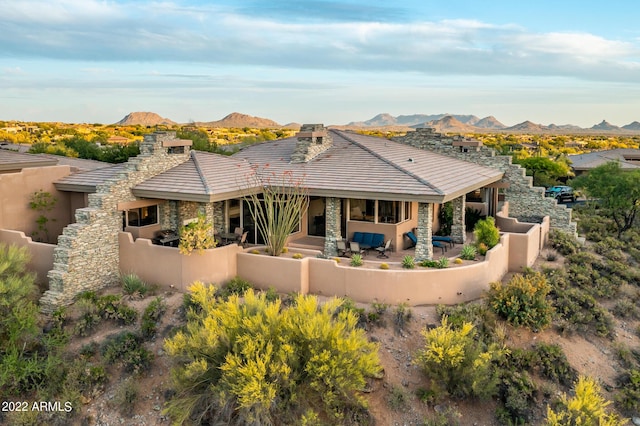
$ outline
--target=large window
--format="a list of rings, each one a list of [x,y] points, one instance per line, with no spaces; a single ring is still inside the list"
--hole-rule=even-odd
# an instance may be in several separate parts
[[[133,209],[127,210],[127,225],[134,227],[139,227],[151,225],[158,224],[158,205],[154,205]]]
[[[374,222],[375,214],[375,200],[355,199],[350,199],[350,220],[363,221],[370,222]]]
[[[397,223],[401,221],[402,214],[401,210],[402,202],[396,201],[384,201],[380,200],[382,201],[378,201],[378,223],[386,223],[393,224]]]

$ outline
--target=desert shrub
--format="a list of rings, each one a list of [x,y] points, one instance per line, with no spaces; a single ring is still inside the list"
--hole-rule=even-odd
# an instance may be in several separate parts
[[[615,305],[612,310],[614,315],[621,318],[636,319],[640,318],[640,309],[633,301],[626,297],[619,300]]]
[[[618,379],[619,390],[615,397],[616,404],[623,412],[630,415],[639,411],[640,409],[640,369],[632,369],[622,374]]]
[[[580,377],[575,384],[575,396],[570,398],[565,394],[562,396],[555,409],[548,407],[545,425],[552,426],[579,425],[589,425],[612,426],[624,425],[626,420],[620,419],[618,415],[614,413],[607,413],[607,407],[612,403],[602,398],[600,386],[595,380],[587,377]]]
[[[141,331],[144,338],[154,338],[157,332],[157,324],[164,314],[167,308],[167,304],[159,297],[157,297],[149,303],[149,304],[145,309],[142,316]]]
[[[196,220],[182,227],[179,233],[180,234],[179,249],[180,253],[184,255],[190,255],[193,251],[197,251],[200,254],[204,253],[204,250],[216,247],[216,243],[213,232],[213,225],[207,221],[206,214],[199,212]]]
[[[475,236],[476,244],[484,244],[490,249],[497,245],[500,239],[500,234],[498,229],[495,224],[495,219],[492,217],[487,217],[486,219],[482,219],[477,222],[475,226],[473,231]]]
[[[503,341],[501,326],[497,323],[495,314],[485,303],[467,303],[448,306],[449,305],[436,305],[436,312],[439,316],[441,320],[446,317],[450,325],[455,328],[460,328],[466,322],[471,323],[473,326],[478,338],[486,344]]]
[[[251,290],[246,292],[243,300],[234,295],[225,301],[218,300],[201,284],[194,284],[190,289],[193,300],[202,307],[198,314],[192,316],[184,329],[165,342],[165,348],[174,361],[172,376],[175,395],[168,403],[166,411],[176,423],[188,421],[207,424],[301,424],[303,415],[306,423],[322,417],[332,424],[353,416],[367,416],[362,410],[366,402],[357,392],[365,387],[367,377],[379,375],[380,371],[376,345],[368,341],[365,332],[356,327],[357,319],[349,310],[337,311],[343,301],[334,298],[321,306],[316,297],[299,295],[290,307],[282,307],[279,299],[269,303],[262,294],[257,295]]]
[[[485,256],[489,249],[489,247],[484,243],[479,243],[477,246],[477,253],[480,255]]]
[[[135,274],[131,273],[132,274],[125,274],[121,275],[120,279],[124,293],[132,297],[144,297],[149,291],[149,286],[141,279]]]
[[[437,268],[442,269],[444,269],[448,267],[449,260],[448,258],[443,256],[439,259]]]
[[[543,329],[551,322],[553,310],[551,303],[546,299],[551,288],[543,274],[537,273],[526,275],[515,274],[505,286],[500,282],[491,283],[488,293],[488,303],[494,312],[505,319],[514,326],[522,326],[537,330]]]
[[[393,386],[389,393],[388,400],[388,404],[391,409],[395,411],[401,411],[405,410],[408,403],[407,396],[405,392],[402,388],[397,386]]]
[[[395,328],[398,333],[402,333],[406,325],[411,319],[413,316],[413,312],[406,303],[400,303],[396,308],[393,315]]]
[[[105,361],[110,364],[119,364],[123,366],[125,371],[137,374],[148,369],[153,358],[153,354],[142,346],[142,338],[140,335],[127,331],[108,336],[102,346],[101,352]]]
[[[131,378],[127,378],[119,384],[114,395],[113,401],[113,405],[119,410],[121,414],[128,416],[132,414],[137,400],[139,396],[139,388],[135,380]]]
[[[562,385],[569,386],[576,380],[577,373],[575,369],[570,365],[564,352],[559,345],[539,343],[535,346],[534,351],[536,355],[536,363],[535,368],[539,371],[542,376]]]
[[[461,250],[460,254],[460,258],[466,260],[474,260],[476,256],[477,250],[475,246],[471,245],[464,245]]]
[[[547,250],[543,255],[546,260],[551,262],[556,261],[558,257],[558,253],[556,251],[552,250]]]
[[[388,264],[383,262],[383,263],[380,264],[379,268],[384,270],[388,270],[389,269],[389,265]]]
[[[216,296],[226,299],[233,295],[243,296],[248,290],[253,289],[252,284],[248,281],[236,276],[230,281],[216,292]]]
[[[454,261],[454,263],[458,265],[463,263],[463,260],[460,258],[456,258]]]
[[[408,269],[414,269],[415,267],[415,258],[409,255],[405,255],[407,256],[404,256],[401,263],[403,268]]]
[[[537,392],[537,388],[529,373],[507,364],[501,366],[501,372],[499,386],[498,397],[501,404],[496,410],[496,416],[500,424],[511,425],[518,425],[531,423],[532,409],[535,405],[535,399]]]
[[[573,254],[578,252],[579,244],[577,240],[574,235],[561,231],[553,229],[549,233],[549,244],[556,250],[560,253],[565,256]]]
[[[441,393],[450,395],[454,397],[466,397],[470,396],[484,398],[490,397],[495,393],[499,378],[492,361],[497,359],[503,355],[504,351],[495,345],[486,346],[475,338],[475,331],[472,323],[464,322],[460,328],[454,328],[448,323],[448,319],[444,316],[440,326],[429,330],[423,328],[422,333],[425,339],[425,346],[416,355],[416,362],[431,380],[434,388]]]
[[[354,255],[353,253],[350,259],[350,265],[354,267],[358,267],[363,265],[363,260],[362,255],[355,253]]]

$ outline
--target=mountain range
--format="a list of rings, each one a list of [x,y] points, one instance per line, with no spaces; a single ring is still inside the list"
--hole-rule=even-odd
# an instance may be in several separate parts
[[[345,129],[370,128],[403,129],[425,127],[433,127],[437,132],[458,133],[468,133],[494,131],[525,133],[582,132],[635,133],[640,132],[640,122],[636,121],[621,127],[611,124],[605,120],[589,128],[582,128],[571,124],[559,125],[554,124],[544,125],[527,121],[508,127],[492,116],[481,118],[474,115],[444,114],[418,114],[393,116],[387,113],[381,113],[366,121],[349,122],[348,124],[334,126]],[[290,123],[283,125],[269,119],[234,112],[217,121],[187,123],[195,126],[204,127],[296,128],[301,126],[297,123]],[[179,124],[152,112],[132,112],[116,123],[118,125],[142,125],[146,126],[163,125],[174,125]]]

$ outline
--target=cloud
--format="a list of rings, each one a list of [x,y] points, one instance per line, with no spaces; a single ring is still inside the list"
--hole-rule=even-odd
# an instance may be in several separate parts
[[[640,40],[610,40],[594,34],[571,32],[535,33],[515,24],[497,25],[476,20],[396,21],[406,12],[399,8],[395,15],[390,13],[390,8],[355,2],[271,2],[265,9],[264,2],[249,2],[246,6],[175,3],[171,2],[108,2],[92,0],[64,0],[56,2],[38,0],[0,1],[3,14],[0,18],[0,58],[47,58],[59,60],[84,60],[96,62],[157,62],[168,61],[226,66],[272,67],[313,70],[347,70],[415,72],[427,75],[520,75],[563,76],[592,80],[640,82]],[[384,20],[375,20],[376,16],[386,16]]]

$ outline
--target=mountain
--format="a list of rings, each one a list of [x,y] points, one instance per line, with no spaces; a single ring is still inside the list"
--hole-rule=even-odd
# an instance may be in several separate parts
[[[478,121],[474,124],[473,123],[474,127],[485,129],[502,129],[506,128],[506,126],[500,122],[493,116],[489,116],[484,118],[483,118]]]
[[[591,127],[592,130],[604,130],[608,131],[613,130],[619,130],[620,128],[607,122],[608,121],[604,120],[598,124]]]
[[[633,122],[624,126],[622,126],[622,129],[629,130],[637,131],[640,130],[640,122],[636,121],[633,121]]]
[[[507,128],[504,130],[523,132],[541,132],[547,129],[547,127],[539,124],[537,124],[527,120],[527,121],[523,122]]]
[[[226,128],[231,127],[240,128],[244,127],[259,128],[264,128],[283,127],[276,122],[269,119],[261,118],[235,112],[234,112],[217,121],[205,122],[199,122],[195,124],[205,127],[221,127]]]
[[[164,125],[173,125],[178,124],[171,120],[164,118],[157,114],[152,112],[131,112],[122,119],[114,124],[119,125],[141,125],[145,126]]]
[[[436,131],[444,133],[450,132],[451,133],[473,133],[476,129],[475,127],[464,123],[459,120],[454,116],[448,115],[438,120],[434,120],[427,123],[428,127],[433,127]],[[417,127],[424,127],[421,125],[417,125]]]
[[[424,114],[402,115],[395,117],[387,113],[381,113],[370,119],[365,121],[353,122],[348,123],[346,126],[357,127],[374,127],[397,126],[415,127],[430,122],[439,120],[445,117],[450,116],[456,119],[462,123],[472,125],[479,121],[478,117],[472,115],[438,114],[428,115]]]

